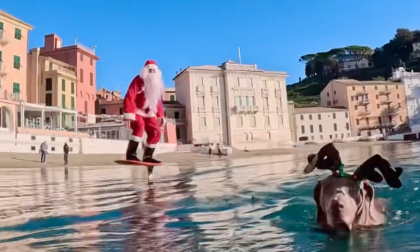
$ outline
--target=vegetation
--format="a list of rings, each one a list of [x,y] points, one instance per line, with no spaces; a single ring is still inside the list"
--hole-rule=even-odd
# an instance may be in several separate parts
[[[315,103],[319,101],[319,94],[323,88],[330,80],[340,78],[346,78],[360,80],[384,80],[389,78],[392,74],[392,68],[403,66],[409,71],[413,70],[420,72],[420,59],[411,59],[411,54],[413,51],[413,43],[420,42],[420,30],[412,31],[400,27],[396,32],[395,36],[387,43],[380,47],[373,49],[367,46],[353,45],[341,48],[334,48],[326,52],[320,52],[308,54],[301,56],[299,61],[305,64],[305,72],[306,78],[296,83],[287,86],[289,100],[294,100],[297,106],[303,106]],[[356,63],[356,69],[351,71],[340,71],[340,66],[342,66],[344,61],[350,59]],[[363,60],[368,60],[374,67],[366,68],[359,67],[359,63]]]

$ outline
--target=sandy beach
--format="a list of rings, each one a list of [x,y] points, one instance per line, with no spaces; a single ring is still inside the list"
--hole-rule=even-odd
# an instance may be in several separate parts
[[[0,168],[29,168],[52,167],[63,167],[63,154],[49,154],[47,157],[47,163],[45,164],[40,163],[40,154],[15,153],[0,153]],[[293,148],[283,149],[253,150],[246,152],[235,150],[231,156],[227,157],[221,157],[221,159],[240,159],[258,156],[265,156],[289,154],[297,154],[297,153],[306,155],[313,152],[317,152],[322,146],[321,144],[313,144],[309,145],[305,145]],[[95,166],[104,166],[117,165],[113,162],[116,160],[122,159],[124,155],[100,154],[70,154],[68,167]],[[178,163],[182,166],[182,163],[199,162],[204,162],[209,161],[209,156],[205,154],[178,152],[155,155],[157,158],[166,163]],[[379,141],[381,142],[360,142],[338,143],[335,144],[339,150],[353,148],[359,148],[364,146],[368,146],[389,144],[393,144],[393,142]],[[220,159],[216,156],[213,156],[212,159]]]

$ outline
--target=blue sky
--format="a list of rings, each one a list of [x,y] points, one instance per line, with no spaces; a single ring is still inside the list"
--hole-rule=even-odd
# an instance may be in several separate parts
[[[146,59],[155,59],[163,72],[166,87],[173,87],[172,79],[178,69],[194,65],[218,65],[227,59],[238,60],[237,47],[241,47],[242,63],[257,64],[260,69],[283,71],[290,73],[287,83],[293,83],[304,76],[304,65],[298,62],[299,57],[305,54],[348,45],[365,45],[373,47],[380,46],[389,40],[398,28],[420,29],[420,0],[405,0],[403,4],[389,0],[354,0],[350,1],[334,0],[264,0],[257,1],[241,0],[155,0],[151,1],[139,0],[102,1],[96,0],[84,1],[78,0],[68,1],[46,0],[37,1],[29,0],[1,0],[0,8],[35,26],[30,35],[29,48],[42,46],[45,34],[57,33],[62,39],[64,45],[73,44],[75,35],[83,45],[97,46],[96,52],[101,59],[97,65],[97,87],[118,88],[124,93],[126,88],[133,77],[138,74]]]

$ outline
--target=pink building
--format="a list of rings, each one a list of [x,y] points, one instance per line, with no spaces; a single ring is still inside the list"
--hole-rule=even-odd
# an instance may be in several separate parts
[[[165,88],[165,91],[163,100],[166,101],[176,101],[176,95],[175,88]]]
[[[52,34],[48,35],[45,35],[44,45],[41,49],[41,55],[56,59],[76,67],[77,78],[76,93],[77,99],[76,110],[85,114],[95,114],[96,84],[96,61],[100,59],[95,54],[94,49],[89,48],[76,42],[75,45],[66,46],[62,47],[62,40],[57,34]]]

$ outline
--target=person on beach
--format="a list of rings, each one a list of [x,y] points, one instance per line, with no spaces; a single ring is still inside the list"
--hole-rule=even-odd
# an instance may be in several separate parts
[[[68,164],[68,160],[69,148],[68,143],[67,145],[66,141],[63,147],[64,157],[64,165],[67,165]]]
[[[151,60],[147,60],[139,75],[136,75],[129,86],[123,102],[124,112],[123,119],[130,121],[130,127],[133,131],[129,141],[126,152],[126,159],[132,161],[140,161],[159,164],[161,161],[154,159],[153,156],[156,146],[160,139],[161,135],[161,128],[163,128],[166,122],[163,107],[162,99],[164,92],[164,85],[161,72],[158,67],[155,61]],[[147,135],[146,143],[143,143],[144,151],[142,161],[137,156],[137,151],[139,144],[142,140],[144,131]]]
[[[39,152],[41,155],[41,163],[45,163],[46,161],[46,156],[48,153],[48,146],[46,141],[44,141],[40,146]]]

